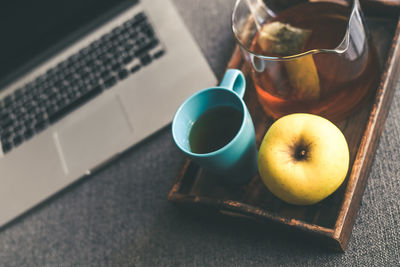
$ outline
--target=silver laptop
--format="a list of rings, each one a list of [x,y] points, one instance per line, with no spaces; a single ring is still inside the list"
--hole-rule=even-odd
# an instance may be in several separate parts
[[[180,103],[195,91],[215,84],[216,80],[205,60],[170,1],[164,0],[117,1],[79,0],[62,1],[42,0],[32,1],[27,0],[2,2],[0,9],[5,16],[0,17],[0,31],[2,35],[0,47],[0,148],[0,227],[11,220],[83,176],[87,175],[125,150],[169,123]]]

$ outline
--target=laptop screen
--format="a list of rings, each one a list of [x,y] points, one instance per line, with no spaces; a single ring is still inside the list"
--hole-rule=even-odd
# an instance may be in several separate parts
[[[101,17],[101,15],[119,5],[127,0],[70,0],[66,1],[48,0],[3,0],[0,4],[0,82],[6,77],[41,53],[47,50],[65,37],[92,21]]]

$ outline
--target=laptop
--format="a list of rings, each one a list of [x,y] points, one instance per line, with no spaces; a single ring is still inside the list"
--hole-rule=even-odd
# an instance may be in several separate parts
[[[0,51],[0,227],[4,225],[50,196],[82,177],[89,174],[132,146],[171,122],[173,115],[182,101],[197,90],[214,85],[216,80],[214,75],[172,3],[167,0],[84,0],[56,1],[48,0],[6,1],[0,4],[0,30],[2,34]]]

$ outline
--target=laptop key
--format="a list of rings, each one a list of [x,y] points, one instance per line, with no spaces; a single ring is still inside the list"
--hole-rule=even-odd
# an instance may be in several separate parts
[[[7,141],[8,142],[3,142],[3,139],[2,141],[2,145],[3,153],[7,153],[8,152],[12,149],[12,145],[11,143]]]
[[[13,99],[11,95],[8,95],[8,96],[4,98],[3,103],[4,101],[5,106],[9,106],[13,101]]]
[[[115,77],[116,76],[111,76],[107,78],[104,81],[105,86],[108,88],[109,88],[116,84],[117,80]]]
[[[141,64],[145,66],[151,63],[152,59],[150,55],[146,54],[147,55],[144,55],[140,58]]]
[[[36,133],[45,129],[47,125],[47,123],[45,122],[40,122],[36,123],[34,128]]]
[[[118,76],[120,80],[121,78],[121,80],[126,78],[129,74],[129,72],[125,69],[123,69],[119,71]]]
[[[15,146],[17,146],[22,143],[23,139],[22,136],[18,136],[20,135],[16,136],[15,136],[13,140],[14,147]]]
[[[25,129],[24,133],[23,133],[25,140],[26,140],[32,137],[34,133],[32,129]]]
[[[0,121],[6,120],[6,119],[10,118],[11,114],[11,111],[7,110],[1,110],[0,117]]]
[[[130,71],[131,71],[131,73],[137,72],[141,67],[140,65],[136,65],[132,67]]]
[[[157,39],[153,39],[151,40],[146,42],[142,44],[136,49],[135,54],[137,56],[139,56],[144,53],[153,48],[158,44],[158,40]]]
[[[108,69],[103,71],[102,71],[100,75],[100,77],[104,79],[108,77],[110,75],[110,71]]]
[[[161,50],[157,51],[157,52],[153,54],[153,59],[155,59],[159,58],[163,55],[165,54],[165,50]]]
[[[10,118],[12,117],[8,117],[7,119],[1,121],[0,123],[0,127],[1,129],[5,129],[9,127],[11,124],[12,126],[13,120]]]
[[[112,70],[114,71],[118,71],[122,68],[122,64],[121,64],[117,62],[118,63],[113,64],[111,67]]]
[[[134,16],[132,20],[130,21],[128,25],[130,25],[127,27],[134,27],[141,23],[142,22],[146,20],[146,17],[144,13],[142,12]]]
[[[132,61],[133,57],[129,55],[126,55],[122,60],[124,64],[127,64]]]
[[[3,138],[5,139],[9,139],[13,133],[14,132],[10,129],[9,129],[2,131],[1,136],[3,140]]]

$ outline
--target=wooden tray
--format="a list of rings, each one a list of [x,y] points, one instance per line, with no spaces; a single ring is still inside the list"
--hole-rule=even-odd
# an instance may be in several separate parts
[[[337,124],[344,134],[348,142],[350,151],[350,167],[348,175],[342,186],[331,196],[319,203],[311,206],[301,207],[287,204],[281,201],[271,194],[261,181],[258,175],[252,179],[249,184],[242,186],[229,186],[217,182],[217,180],[190,160],[186,161],[171,190],[168,199],[176,204],[193,209],[218,212],[230,216],[238,216],[255,220],[266,223],[270,222],[303,232],[328,246],[340,251],[344,251],[348,243],[361,198],[364,191],[369,171],[388,112],[400,70],[399,63],[399,50],[400,42],[399,37],[400,21],[397,13],[389,18],[377,16],[384,10],[385,2],[369,0],[363,3],[368,11],[367,22],[378,52],[381,68],[381,79],[375,95],[370,99],[368,103],[347,119]],[[264,114],[255,97],[255,91],[249,78],[245,100],[254,121],[258,145],[272,121]],[[237,47],[227,67],[242,69],[246,74],[246,68],[243,64],[239,49]],[[368,2],[378,6],[379,13],[373,15],[374,8],[369,8]],[[393,11],[393,1],[388,8]]]

